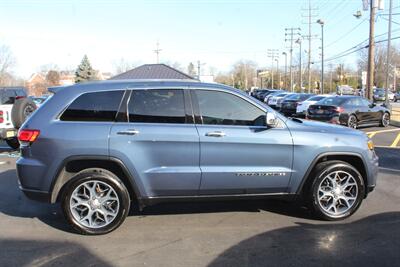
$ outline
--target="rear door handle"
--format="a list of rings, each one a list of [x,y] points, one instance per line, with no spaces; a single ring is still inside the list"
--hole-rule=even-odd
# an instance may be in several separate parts
[[[129,129],[131,130],[120,131],[116,133],[119,135],[135,135],[139,134],[139,131],[134,129]]]
[[[210,132],[205,134],[206,136],[211,137],[223,137],[227,135],[223,132],[219,131],[214,131],[216,132]]]

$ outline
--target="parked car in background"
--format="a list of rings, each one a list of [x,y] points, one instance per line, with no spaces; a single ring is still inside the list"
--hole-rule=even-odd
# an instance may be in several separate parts
[[[267,104],[272,108],[275,109],[279,109],[278,104],[278,100],[280,102],[281,99],[290,94],[292,93],[286,92],[280,92],[278,93],[277,93],[272,96],[269,99]],[[279,102],[279,106],[280,104]]]
[[[314,95],[302,102],[297,104],[296,111],[296,116],[299,117],[303,118],[306,116],[307,110],[308,109],[310,105],[314,104],[323,99],[327,97],[331,97],[333,95]]]
[[[385,99],[385,89],[380,88],[376,88],[374,89],[373,90],[373,100],[374,102],[385,101],[386,97]]]
[[[389,89],[388,93],[388,97],[389,101],[394,101],[395,97],[395,94],[391,91]]]
[[[394,95],[394,102],[400,101],[400,92],[396,92]]]
[[[276,110],[280,110],[283,102],[285,99],[294,94],[296,93],[289,93],[284,96],[277,99],[276,106]]]
[[[283,90],[271,89],[266,89],[259,93],[257,99],[258,99],[263,102],[264,102],[265,97],[271,94],[278,92],[283,92]]]
[[[65,218],[78,232],[91,235],[108,233],[119,227],[127,216],[132,204],[140,210],[147,206],[166,201],[190,201],[202,199],[236,199],[277,197],[304,201],[315,216],[327,220],[340,220],[351,216],[375,187],[378,170],[378,160],[371,141],[363,132],[328,124],[287,118],[241,91],[224,85],[203,83],[195,81],[140,81],[113,81],[80,83],[66,87],[48,88],[55,94],[37,110],[20,129],[21,155],[16,164],[20,188],[30,198],[53,203],[60,202]]]
[[[268,103],[268,100],[272,97],[276,95],[287,91],[284,90],[278,89],[277,90],[273,90],[272,92],[272,89],[270,93],[265,95],[263,102],[266,103]]]
[[[36,109],[36,105],[32,100],[27,97],[27,90],[23,87],[0,87],[0,139],[5,141],[11,148],[16,149],[20,146],[17,137],[18,130],[24,122],[29,115]]]
[[[337,95],[354,95],[355,93],[355,89],[348,85],[340,85],[336,87],[337,92],[336,90]]]
[[[358,96],[336,96],[332,97],[328,97],[309,107],[307,113],[307,118],[309,119],[345,125],[352,128],[356,128],[363,125],[373,125],[378,124],[383,127],[387,127],[390,123],[390,111],[385,107],[372,103],[366,99]]]
[[[280,112],[286,116],[291,116],[296,115],[296,111],[297,107],[299,104],[313,96],[314,96],[314,94],[300,93],[297,93],[289,95],[283,99],[280,109]]]

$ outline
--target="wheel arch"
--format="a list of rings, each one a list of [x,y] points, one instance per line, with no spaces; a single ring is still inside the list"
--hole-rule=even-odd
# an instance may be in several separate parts
[[[307,170],[297,191],[297,195],[301,196],[305,193],[312,183],[313,179],[311,176],[312,172],[318,164],[323,162],[337,160],[345,162],[356,168],[361,175],[365,185],[367,188],[368,182],[368,175],[366,167],[367,166],[364,161],[361,155],[357,153],[343,152],[326,152],[328,153],[323,153],[317,156]],[[365,190],[365,198],[367,195],[369,190]]]
[[[128,190],[131,200],[137,199],[140,203],[141,195],[134,178],[122,161],[117,158],[105,156],[73,156],[65,159],[59,168],[51,186],[51,193],[50,202],[53,203],[59,202],[62,194],[71,178],[81,171],[90,168],[98,168],[105,169],[113,173],[120,178]]]

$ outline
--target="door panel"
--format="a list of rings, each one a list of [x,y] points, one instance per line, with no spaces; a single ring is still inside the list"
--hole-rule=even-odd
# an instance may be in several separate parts
[[[132,173],[142,194],[149,197],[160,196],[188,196],[198,194],[201,175],[199,164],[199,136],[196,128],[190,120],[185,107],[183,90],[171,89],[151,89],[149,90],[133,90],[129,99],[127,122],[118,122],[113,125],[110,134],[110,155],[123,160]],[[120,110],[126,110],[123,106]]]
[[[265,119],[266,111],[255,104],[245,97],[231,92],[219,91],[196,90],[191,92],[195,114],[201,118],[196,120],[200,139],[200,164],[202,175],[200,190],[200,194],[241,194],[285,192],[287,188],[291,174],[293,146],[291,135],[282,121],[277,128],[269,128],[265,126]]]
[[[276,129],[228,126],[215,126],[197,125],[200,137],[201,149],[200,165],[202,173],[202,177],[200,191],[201,194],[240,194],[285,192],[287,188],[291,174],[292,159],[293,147],[291,135],[286,128]],[[219,137],[206,136],[211,132],[221,132],[226,135]]]

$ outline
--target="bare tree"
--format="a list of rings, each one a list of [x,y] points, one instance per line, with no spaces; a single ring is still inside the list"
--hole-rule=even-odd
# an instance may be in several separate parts
[[[55,86],[60,85],[60,73],[57,71],[53,70],[49,70],[46,75],[45,79],[48,86]]]
[[[136,64],[133,63],[128,61],[123,58],[120,58],[120,59],[113,62],[114,68],[114,74],[117,75],[121,73],[123,73],[134,68]]]
[[[3,46],[0,46],[0,84],[3,85],[7,85],[6,83],[10,80],[10,76],[11,76],[10,72],[12,68],[15,64],[15,59],[9,47],[5,45],[1,45]]]

